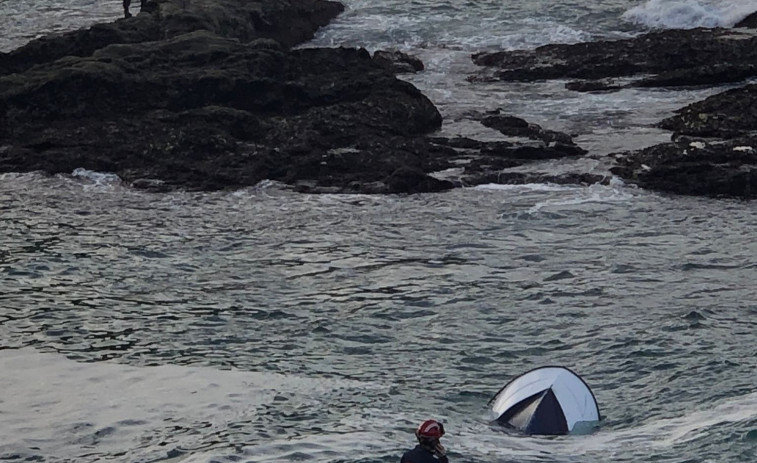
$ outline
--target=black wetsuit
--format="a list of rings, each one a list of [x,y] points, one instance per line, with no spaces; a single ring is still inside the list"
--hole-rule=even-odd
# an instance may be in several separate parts
[[[447,463],[448,461],[447,457],[445,456],[437,458],[430,450],[420,445],[416,445],[416,447],[406,452],[402,457],[400,463]]]

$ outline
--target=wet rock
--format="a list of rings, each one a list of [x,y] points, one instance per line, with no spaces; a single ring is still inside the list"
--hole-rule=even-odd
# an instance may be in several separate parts
[[[470,80],[530,81],[548,79],[582,79],[593,80],[651,74],[664,74],[656,84],[652,78],[639,82],[645,86],[699,85],[705,83],[733,82],[757,75],[757,33],[732,29],[708,29],[700,28],[689,30],[667,30],[648,33],[631,39],[570,44],[551,44],[531,50],[508,51],[480,53],[473,55],[474,63],[484,67],[479,75],[473,76]]]
[[[618,156],[618,165],[611,169],[615,174],[643,187],[660,191],[682,194],[720,197],[757,198],[757,108],[757,85],[749,85],[718,94],[679,110],[676,115],[661,122],[660,127],[673,131],[673,142],[652,147]]]
[[[41,170],[52,173],[69,173],[78,167],[115,173],[136,187],[148,184],[137,179],[161,179],[167,186],[206,190],[251,186],[266,178],[288,182],[311,179],[324,186],[343,188],[352,183],[384,180],[400,166],[417,162],[412,140],[440,126],[441,118],[433,104],[416,89],[372,61],[365,49],[308,49],[289,51],[272,41],[260,40],[246,44],[202,31],[159,42],[111,45],[86,58],[68,57],[25,72],[0,78],[0,99],[3,103],[3,143],[12,146],[0,156],[1,171]],[[339,152],[338,148],[354,148],[355,153]],[[427,181],[428,188],[439,188]]]
[[[691,30],[668,30],[649,33],[632,39],[563,45],[548,45],[529,51],[482,53],[473,56],[475,63],[487,67],[471,80],[522,81],[563,78],[584,79],[565,85],[569,89],[583,91],[606,91],[629,87],[672,87],[717,85],[741,81],[757,76],[757,34],[749,30],[699,28]],[[673,142],[615,156],[617,165],[610,170],[615,174],[642,187],[669,193],[718,197],[756,198],[757,191],[757,86],[749,85],[710,98],[682,109],[674,116],[663,121],[659,126],[673,131]],[[485,123],[505,133],[523,133],[526,129],[521,121],[501,117]],[[625,85],[615,86],[613,78],[638,77]]]
[[[486,142],[473,140],[466,138],[429,138],[432,144],[430,151],[435,161],[429,168],[436,172],[433,176],[450,181],[456,186],[469,186],[485,184],[520,184],[544,182],[566,184],[590,184],[603,182],[603,177],[585,174],[550,175],[536,172],[532,173],[507,172],[508,169],[524,166],[539,161],[575,158],[582,155],[583,151],[557,149],[540,142],[528,144],[501,141],[497,142]]]
[[[611,168],[612,172],[642,187],[658,191],[680,194],[716,197],[732,197],[748,199],[757,199],[757,136],[748,136],[739,139],[713,142],[689,142],[681,141],[658,145],[620,156],[616,167]]]
[[[566,136],[514,118],[491,113],[487,123],[524,140],[492,142],[427,137],[441,126],[442,118],[435,106],[411,84],[396,78],[394,66],[389,67],[362,48],[290,49],[290,45],[311,35],[317,26],[341,10],[331,2],[318,1],[159,0],[154,11],[74,33],[45,38],[0,58],[14,70],[0,76],[0,172],[44,171],[51,174],[70,173],[78,168],[117,174],[127,185],[152,191],[237,189],[273,179],[301,191],[320,193],[409,193],[442,191],[458,186],[493,182],[505,169],[541,160],[579,156],[585,153]],[[456,172],[450,179],[439,172]]]
[[[480,121],[483,125],[497,130],[506,136],[525,137],[534,140],[540,140],[548,144],[552,144],[561,148],[578,150],[572,154],[585,154],[586,152],[575,145],[570,135],[561,132],[546,130],[536,124],[530,123],[520,118],[509,115],[504,115],[497,111],[486,116]]]
[[[600,79],[598,80],[583,80],[568,82],[565,86],[568,90],[580,92],[611,92],[623,89],[625,86],[616,84],[614,79]]]
[[[379,64],[392,70],[396,73],[414,73],[424,70],[424,65],[420,59],[418,58],[396,50],[379,50],[374,52],[373,59]]]
[[[757,130],[757,85],[753,84],[714,95],[702,101],[694,103],[678,111],[676,115],[662,121],[660,126],[665,129],[673,131],[676,135],[723,138],[727,139],[741,136]]]
[[[420,169],[416,168],[401,167],[392,173],[386,180],[387,187],[390,192],[405,192],[409,193],[426,192],[436,192],[450,189],[454,186],[451,182],[437,179],[428,175]]]
[[[182,34],[202,30],[211,32],[222,37],[231,38],[246,42],[261,38],[271,38],[285,46],[290,47],[312,38],[316,30],[326,24],[344,10],[343,5],[337,2],[324,0],[252,0],[248,1],[230,0],[159,0],[148,2],[142,13],[127,19],[121,19],[112,23],[97,24],[89,28],[66,33],[45,36],[9,53],[0,53],[0,75],[22,72],[37,64],[47,63],[66,56],[86,57],[111,44],[133,44],[173,38]]]
[[[754,12],[736,24],[734,27],[741,28],[750,28],[757,29],[757,12]]]
[[[679,69],[663,72],[657,75],[637,80],[631,84],[631,86],[640,87],[674,87],[697,86],[711,86],[743,81],[757,75],[757,65],[753,64],[747,64],[729,63],[727,64],[720,64],[708,65],[695,68]]]

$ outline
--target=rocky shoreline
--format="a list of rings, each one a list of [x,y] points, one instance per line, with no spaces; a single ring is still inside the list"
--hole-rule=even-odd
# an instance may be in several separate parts
[[[604,176],[589,174],[550,176],[521,173],[506,174],[503,170],[546,159],[578,158],[587,154],[569,135],[551,131],[498,111],[478,115],[480,123],[504,134],[508,141],[490,142],[433,136],[443,119],[432,103],[412,85],[397,78],[395,73],[420,71],[424,64],[401,53],[347,48],[293,49],[342,12],[342,4],[325,0],[149,0],[140,15],[74,32],[41,38],[0,57],[0,172],[41,171],[51,174],[70,173],[76,168],[115,173],[131,186],[156,191],[238,189],[269,179],[286,183],[298,191],[320,193],[402,193],[431,192],[485,183],[522,183],[535,181],[586,184],[608,181]],[[626,86],[663,86],[720,85],[757,77],[757,32],[747,17],[743,28],[655,32],[624,41],[545,46],[534,50],[478,54],[472,58],[483,69],[471,80],[505,81],[516,80],[573,79],[566,91],[613,91]],[[671,193],[749,198],[757,198],[757,118],[755,85],[747,85],[684,108],[659,126],[673,132],[671,143],[613,156],[615,174],[642,187]],[[631,78],[631,83],[617,84],[618,77]]]
[[[649,33],[628,40],[602,41],[569,45],[547,45],[536,49],[510,52],[481,53],[473,56],[474,62],[482,67],[481,72],[470,78],[474,81],[530,81],[550,79],[569,79],[566,88],[571,91],[610,92],[629,87],[666,88],[725,85],[757,78],[757,30],[753,29],[756,14],[752,15],[732,29],[719,28],[715,29],[669,30]],[[672,132],[671,142],[631,152],[614,154],[615,164],[611,172],[629,182],[651,190],[680,194],[716,197],[757,198],[757,93],[755,85],[748,85],[713,96],[681,109],[678,114],[659,123],[659,127]],[[627,83],[619,84],[621,78]]]

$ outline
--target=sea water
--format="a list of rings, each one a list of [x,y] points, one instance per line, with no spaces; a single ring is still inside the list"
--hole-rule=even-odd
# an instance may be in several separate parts
[[[453,462],[752,462],[757,456],[757,243],[757,207],[751,202],[664,195],[634,188],[617,179],[595,186],[493,185],[411,196],[302,195],[270,182],[237,192],[152,194],[128,189],[112,174],[79,169],[70,175],[8,174],[0,175],[0,461],[250,462],[395,462],[413,443],[412,428],[428,417],[442,419],[449,433],[444,440]],[[546,43],[629,37],[655,27],[729,26],[757,8],[757,1],[436,1],[346,0],[347,11],[306,46],[362,46],[372,50],[395,47],[423,58],[426,72],[401,76],[426,92],[446,117],[441,134],[497,137],[471,120],[470,113],[498,108],[552,129],[572,132],[591,155],[576,163],[547,163],[528,168],[556,172],[578,169],[605,172],[604,154],[668,139],[652,125],[679,107],[719,89],[633,90],[592,96],[566,92],[562,83],[475,84],[465,79],[475,70],[469,54],[486,50],[528,48]],[[591,435],[547,438],[507,434],[488,426],[486,402],[506,382],[530,368],[563,364],[580,374],[594,391],[604,418]],[[0,0],[0,49],[9,50],[38,35],[80,27],[120,16],[120,1]]]

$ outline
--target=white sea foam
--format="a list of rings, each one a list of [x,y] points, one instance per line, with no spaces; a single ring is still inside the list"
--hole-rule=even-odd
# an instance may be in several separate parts
[[[630,22],[653,28],[681,28],[712,27],[731,27],[739,21],[757,10],[757,0],[648,0],[642,4],[632,8],[624,13],[622,18]]]
[[[611,431],[600,430],[589,435],[573,436],[569,438],[548,438],[536,436],[526,439],[503,433],[488,433],[485,429],[470,427],[458,430],[456,448],[463,453],[481,452],[489,455],[530,456],[536,453],[549,454],[552,461],[562,461],[561,456],[565,455],[574,458],[584,455],[603,454],[606,461],[613,461],[612,456],[627,454],[630,449],[651,448],[669,448],[706,436],[711,429],[723,424],[751,421],[757,417],[757,393],[751,393],[746,395],[733,398],[711,407],[705,407],[678,417],[656,419],[644,424],[623,430]]]
[[[591,33],[549,20],[540,18],[531,18],[522,21],[518,30],[500,37],[496,37],[497,29],[495,28],[480,37],[480,43],[474,43],[474,48],[484,48],[491,45],[504,50],[527,49],[551,43],[576,43],[591,40]]]
[[[0,351],[0,371],[14,373],[0,375],[0,427],[3,437],[0,447],[0,456],[5,452],[24,452],[27,447],[35,453],[58,457],[77,454],[86,444],[86,435],[113,429],[116,435],[98,442],[97,451],[124,451],[153,430],[157,432],[169,422],[191,423],[201,421],[222,427],[228,422],[255,413],[258,407],[275,402],[277,395],[289,393],[305,402],[315,400],[330,392],[348,389],[374,390],[383,386],[352,380],[302,377],[279,374],[169,365],[154,367],[138,367],[107,363],[78,363],[55,354],[43,354],[29,348]]]
[[[116,174],[99,172],[89,170],[82,168],[77,168],[72,172],[72,176],[90,182],[95,186],[109,186],[121,183],[121,179]]]
[[[529,183],[527,184],[485,184],[474,187],[474,189],[480,190],[503,191],[524,191],[547,192],[574,191],[584,188],[583,187],[552,184]]]
[[[532,214],[538,213],[545,209],[552,211],[556,209],[560,210],[590,203],[614,203],[630,201],[634,196],[631,191],[625,187],[622,181],[613,178],[609,185],[601,185],[597,184],[586,187],[576,187],[571,194],[549,199],[545,201],[535,204],[528,212]]]

